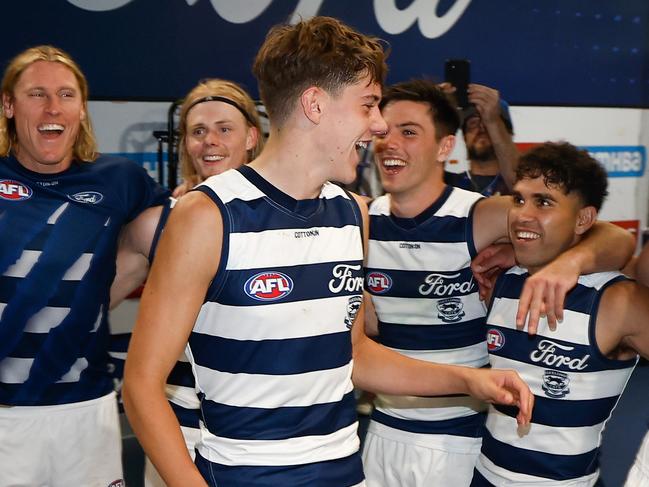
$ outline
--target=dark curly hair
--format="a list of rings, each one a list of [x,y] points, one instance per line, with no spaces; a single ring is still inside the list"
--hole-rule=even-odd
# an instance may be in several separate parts
[[[559,188],[563,190],[564,194],[568,194],[574,191],[578,193],[585,206],[593,206],[599,211],[608,193],[607,189],[608,181],[606,170],[587,151],[581,150],[568,142],[546,142],[531,149],[521,156],[516,172],[516,180],[542,177],[546,186]]]

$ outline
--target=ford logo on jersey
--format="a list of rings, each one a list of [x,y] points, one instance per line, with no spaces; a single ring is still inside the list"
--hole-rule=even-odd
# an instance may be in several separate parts
[[[244,290],[247,295],[256,300],[263,301],[274,301],[285,297],[290,294],[293,288],[293,282],[290,277],[282,273],[273,271],[267,271],[255,275],[248,279],[244,286]]]
[[[505,338],[502,332],[496,329],[489,329],[487,333],[487,342],[488,350],[491,352],[497,351],[503,347],[505,343]]]
[[[5,179],[0,181],[0,198],[13,201],[19,201],[29,199],[33,193],[32,189],[19,181]]]
[[[382,294],[387,292],[392,286],[392,279],[388,275],[381,272],[370,272],[366,278],[367,287],[372,293],[377,294]]]
[[[78,202],[92,204],[97,204],[103,199],[103,195],[101,193],[93,191],[83,191],[67,196],[71,199]]]

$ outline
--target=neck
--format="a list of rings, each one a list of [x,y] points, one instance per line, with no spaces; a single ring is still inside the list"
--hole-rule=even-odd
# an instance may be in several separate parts
[[[260,156],[249,164],[265,179],[273,185],[296,200],[316,198],[320,193],[323,185],[328,179],[327,175],[323,169],[327,167],[325,163],[314,158],[313,145],[309,143],[308,137],[301,137],[290,130],[284,128],[271,133]]]
[[[413,190],[402,193],[390,193],[390,210],[393,215],[403,218],[413,218],[417,216],[432,205],[442,194],[446,186],[443,181],[440,179],[425,185],[420,185]]]

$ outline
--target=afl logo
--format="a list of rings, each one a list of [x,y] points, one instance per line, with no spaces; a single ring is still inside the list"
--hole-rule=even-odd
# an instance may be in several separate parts
[[[19,181],[4,179],[0,181],[0,198],[13,201],[19,201],[29,199],[33,193],[32,189]]]
[[[293,289],[293,283],[290,277],[282,273],[270,271],[257,274],[247,280],[244,286],[244,290],[247,295],[256,300],[263,301],[274,301],[286,297]]]
[[[377,294],[382,294],[388,292],[392,285],[392,279],[386,274],[379,272],[372,272],[367,275],[366,279],[366,283],[367,287],[372,293]]]
[[[93,191],[83,191],[72,195],[68,195],[69,198],[75,201],[83,203],[92,204],[97,204],[103,199],[103,195],[101,193]]]
[[[489,329],[487,333],[487,344],[489,352],[493,352],[499,350],[504,346],[505,342],[505,338],[502,332],[496,329]]]

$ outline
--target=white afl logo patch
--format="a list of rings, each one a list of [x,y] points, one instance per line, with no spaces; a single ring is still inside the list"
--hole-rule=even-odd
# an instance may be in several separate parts
[[[255,300],[264,301],[273,301],[278,300],[290,294],[293,289],[293,282],[289,276],[280,272],[272,271],[267,271],[255,275],[248,279],[244,286],[244,290],[247,295]]]
[[[28,199],[32,196],[33,192],[30,187],[18,181],[6,179],[0,180],[0,198],[12,201],[20,201]]]
[[[83,191],[67,196],[74,201],[90,204],[97,204],[104,199],[101,193],[94,191]]]

